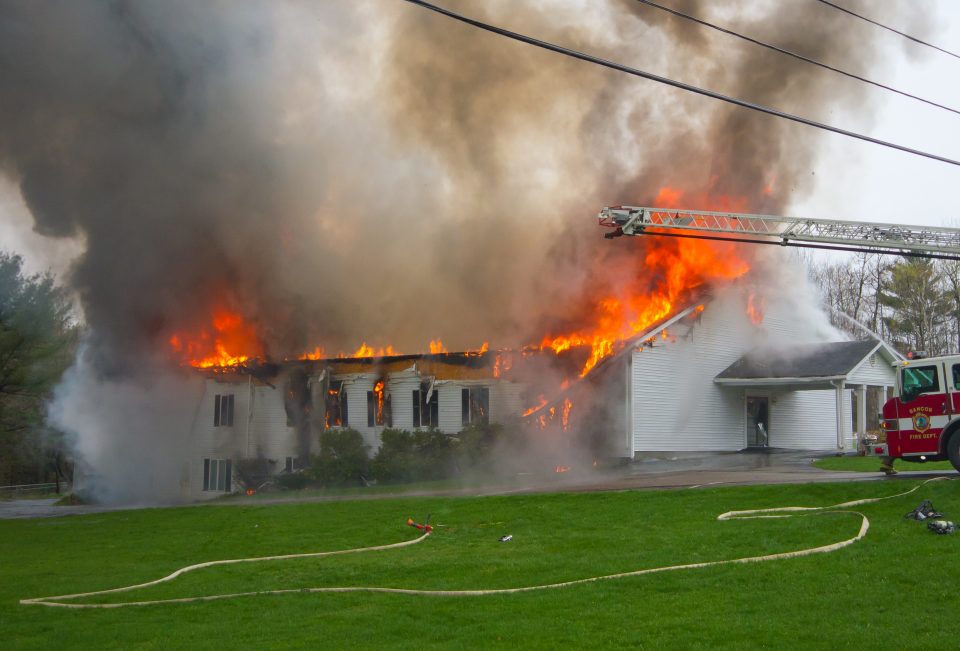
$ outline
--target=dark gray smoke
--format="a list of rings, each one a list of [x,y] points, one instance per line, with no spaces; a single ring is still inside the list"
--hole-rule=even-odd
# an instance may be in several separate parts
[[[18,185],[41,233],[55,237],[83,236],[87,248],[69,279],[81,296],[99,368],[119,372],[149,351],[164,349],[171,333],[207,328],[213,308],[225,307],[245,315],[265,338],[269,355],[291,354],[321,344],[331,351],[352,348],[364,340],[416,351],[438,335],[454,348],[523,341],[543,315],[569,312],[598,258],[628,265],[637,243],[603,243],[589,217],[604,203],[653,201],[662,185],[683,189],[688,202],[723,194],[744,199],[734,206],[774,212],[811,184],[817,133],[498,38],[399,1],[208,4],[162,0],[100,2],[5,0],[0,12],[0,166]],[[577,3],[449,2],[450,7],[530,33],[749,99],[818,117],[863,97],[861,88],[816,69],[733,41],[630,0],[616,0],[586,9]],[[812,3],[760,3],[720,17],[761,38],[861,72],[874,57],[875,29]],[[676,7],[710,17],[706,3],[684,2]],[[868,8],[891,14],[887,4],[872,3]]]
[[[61,390],[60,408],[86,383],[137,374],[146,359],[167,354],[172,334],[203,331],[218,308],[238,312],[257,329],[270,356],[290,355],[321,345],[329,352],[354,350],[362,341],[415,353],[440,336],[449,350],[528,343],[590,315],[600,292],[637,291],[663,280],[643,276],[643,239],[604,241],[591,218],[605,204],[654,202],[665,185],[683,192],[679,202],[693,208],[727,207],[776,212],[811,187],[819,133],[479,32],[399,0],[364,0],[195,2],[191,0],[0,0],[0,173],[17,185],[41,235],[79,239],[87,246],[67,278],[80,297],[90,333],[88,359]],[[745,46],[629,0],[532,2],[447,0],[444,5],[504,26],[665,75],[826,121],[856,107],[857,127],[867,128],[866,92],[848,80]],[[673,5],[862,74],[877,60],[878,31],[813,2],[684,3]],[[896,22],[909,17],[886,2],[847,2],[851,7]],[[137,433],[104,424],[78,436],[131,437]],[[71,417],[59,408],[56,420],[67,427]]]

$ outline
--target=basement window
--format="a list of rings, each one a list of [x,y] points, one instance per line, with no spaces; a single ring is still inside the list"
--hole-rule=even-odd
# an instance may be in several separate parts
[[[413,427],[439,427],[439,415],[438,392],[437,390],[432,391],[429,402],[426,399],[427,391],[421,390],[413,390]]]
[[[215,394],[214,415],[214,427],[232,427],[234,418],[234,394]]]
[[[232,490],[232,464],[230,459],[216,459],[204,458],[204,468],[203,491],[209,491],[228,492]]]
[[[462,388],[462,425],[477,424],[485,424],[489,423],[489,388],[485,387]]]

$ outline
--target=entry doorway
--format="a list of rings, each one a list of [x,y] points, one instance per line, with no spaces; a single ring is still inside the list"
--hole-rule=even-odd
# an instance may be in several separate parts
[[[746,435],[748,448],[764,448],[769,447],[769,398],[765,396],[746,396]]]

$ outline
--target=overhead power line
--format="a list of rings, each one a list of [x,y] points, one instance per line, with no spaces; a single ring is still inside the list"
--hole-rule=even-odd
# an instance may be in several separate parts
[[[693,16],[648,0],[636,0],[641,3],[726,34],[811,64],[898,94],[956,114],[960,115],[960,110],[955,109],[863,77],[823,63],[802,55],[780,47],[760,41],[751,37],[730,30]]]
[[[960,55],[915,37],[876,21],[854,12],[827,0],[817,0],[821,3],[877,26],[897,34],[910,40],[929,47],[956,58],[960,58]]]
[[[864,141],[957,166],[960,166],[960,161],[875,138],[829,125],[698,87],[614,62],[521,34],[470,18],[422,0],[404,0],[411,3],[480,29],[560,54],[691,92],[753,110]]]

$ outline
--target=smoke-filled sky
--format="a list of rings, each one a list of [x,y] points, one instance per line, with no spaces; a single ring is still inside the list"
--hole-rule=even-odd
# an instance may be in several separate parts
[[[122,373],[149,351],[165,350],[172,334],[201,332],[222,308],[241,314],[264,338],[267,355],[285,355],[323,345],[328,351],[353,350],[363,341],[413,352],[440,336],[450,350],[527,343],[588,309],[597,294],[637,287],[643,243],[638,238],[604,241],[592,218],[604,204],[652,204],[664,186],[684,192],[680,205],[777,213],[810,207],[812,216],[944,224],[956,201],[928,191],[866,185],[859,171],[890,160],[900,184],[929,170],[956,180],[956,171],[729,106],[502,39],[397,0],[328,0],[308,2],[76,1],[0,0],[0,233],[58,271],[77,290],[92,337],[88,349],[101,373]],[[889,130],[877,135],[958,157],[959,145],[945,137],[918,143],[889,118],[887,96],[843,78],[680,21],[631,0],[585,1],[445,0],[444,6],[526,33],[731,95],[860,131]],[[809,0],[716,2],[674,1],[668,4],[861,74],[909,86],[915,70],[944,66],[943,57]],[[846,5],[949,47],[960,26],[956,8],[920,13],[909,2],[847,1]],[[898,197],[885,210],[911,196],[928,203],[915,221],[858,209],[863,193]],[[949,103],[956,90],[937,86],[929,93]],[[39,237],[21,234],[28,223]]]

